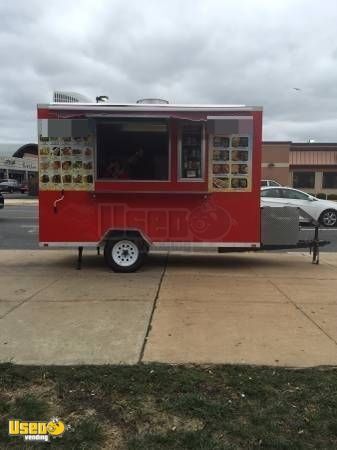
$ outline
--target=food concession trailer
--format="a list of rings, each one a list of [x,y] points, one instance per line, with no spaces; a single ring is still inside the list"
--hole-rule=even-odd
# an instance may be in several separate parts
[[[38,106],[39,164],[39,242],[44,247],[66,246],[79,248],[79,265],[84,247],[104,247],[105,262],[114,270],[125,272],[136,270],[151,247],[214,247],[221,251],[236,251],[303,246],[298,240],[298,212],[291,208],[266,208],[261,214],[260,193],[262,107],[223,105],[183,105],[149,100],[133,104],[83,103],[54,103]]]

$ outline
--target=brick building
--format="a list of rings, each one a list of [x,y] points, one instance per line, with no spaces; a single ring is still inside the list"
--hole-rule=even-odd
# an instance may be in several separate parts
[[[294,143],[290,141],[264,141],[262,148],[262,178],[275,180],[284,185],[292,186],[313,194],[337,194],[337,143]]]

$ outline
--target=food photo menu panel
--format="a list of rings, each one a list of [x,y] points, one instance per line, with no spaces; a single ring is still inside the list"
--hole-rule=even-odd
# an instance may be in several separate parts
[[[211,137],[210,154],[210,189],[213,191],[227,191],[244,192],[251,191],[252,165],[252,155],[251,140],[250,136],[244,135],[236,135],[214,135]]]
[[[44,137],[40,136],[39,145],[39,186],[41,190],[74,190],[89,191],[93,190],[94,186],[93,174],[94,170],[94,157],[93,140],[92,136],[74,138],[66,137]]]

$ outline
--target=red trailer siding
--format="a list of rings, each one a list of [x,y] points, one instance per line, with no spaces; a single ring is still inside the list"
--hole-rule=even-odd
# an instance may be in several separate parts
[[[170,139],[171,147],[170,160],[171,166],[170,181],[95,181],[93,192],[75,191],[41,190],[39,196],[40,244],[97,245],[109,229],[137,229],[152,243],[198,243],[229,246],[243,246],[260,245],[260,205],[261,147],[262,112],[216,111],[209,110],[202,112],[189,112],[184,114],[184,118],[191,118],[199,120],[206,120],[208,115],[253,116],[252,179],[250,192],[210,192],[208,185],[208,137],[206,133],[206,177],[204,181],[197,182],[179,181],[177,172],[178,162],[178,146],[177,123],[181,116],[181,112],[170,111]],[[43,107],[38,110],[38,118],[42,119],[51,118],[80,117],[86,114],[85,106],[82,111],[73,111],[69,110],[57,111]],[[120,112],[113,113],[118,117]]]

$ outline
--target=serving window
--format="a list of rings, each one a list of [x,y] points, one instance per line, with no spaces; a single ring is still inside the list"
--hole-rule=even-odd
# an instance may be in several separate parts
[[[127,180],[132,181],[167,181],[169,178],[169,132],[168,121],[161,119],[130,119],[124,120],[120,119],[106,122],[98,123],[96,128],[97,138],[97,179],[119,181]]]
[[[183,181],[191,181],[195,180],[200,181],[204,179],[204,165],[205,154],[204,147],[204,125],[199,123],[195,124],[189,124],[182,124],[180,128],[179,151],[179,179]]]

